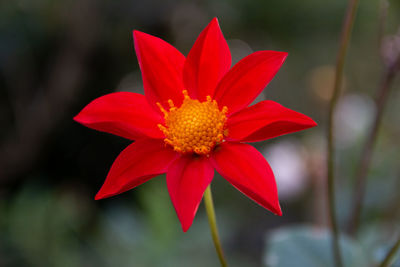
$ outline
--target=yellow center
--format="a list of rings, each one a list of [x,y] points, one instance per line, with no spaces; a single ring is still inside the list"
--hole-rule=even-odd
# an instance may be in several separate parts
[[[227,109],[226,105],[220,110],[215,99],[212,101],[210,96],[207,96],[207,100],[203,102],[192,99],[188,96],[188,92],[185,90],[183,91],[184,99],[182,105],[178,108],[174,106],[173,100],[168,100],[169,107],[169,111],[165,110],[160,103],[156,103],[164,115],[165,121],[165,126],[158,123],[158,126],[165,136],[165,143],[172,146],[174,150],[182,154],[193,153],[204,155],[209,154],[216,145],[222,142],[227,133],[225,126]]]

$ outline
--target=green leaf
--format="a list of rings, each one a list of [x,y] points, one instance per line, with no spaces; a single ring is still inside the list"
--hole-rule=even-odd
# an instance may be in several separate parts
[[[331,240],[329,231],[309,226],[296,226],[284,228],[274,231],[267,236],[266,248],[263,260],[264,266],[273,267],[289,267],[293,266],[298,267],[334,267],[334,260],[331,247]],[[344,266],[349,267],[368,266],[368,262],[370,262],[359,244],[347,237],[341,236],[340,242]]]

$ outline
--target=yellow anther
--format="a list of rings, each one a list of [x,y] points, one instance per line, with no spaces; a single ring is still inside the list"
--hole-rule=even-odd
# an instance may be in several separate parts
[[[217,140],[218,142],[222,142],[223,138],[224,138],[223,135],[224,134],[218,134],[217,136]]]
[[[186,89],[182,92],[185,99],[180,107],[175,107],[172,100],[167,100],[170,108],[168,112],[158,102],[157,104],[164,115],[165,121],[164,125],[159,124],[158,126],[165,136],[164,140],[166,144],[172,146],[175,151],[182,154],[195,153],[201,155],[208,155],[216,145],[222,142],[227,133],[225,126],[227,110],[225,106],[220,110],[216,101],[209,96],[206,97],[206,101],[200,102],[199,100],[191,99]]]
[[[158,101],[156,104],[162,112],[164,114],[164,118],[166,118],[168,114],[168,113]]]
[[[170,99],[169,98],[168,103],[170,108],[173,108],[174,106],[174,104],[172,100]]]
[[[183,90],[182,92],[184,96],[184,99],[190,99],[189,94],[188,96],[188,91],[187,90]]]

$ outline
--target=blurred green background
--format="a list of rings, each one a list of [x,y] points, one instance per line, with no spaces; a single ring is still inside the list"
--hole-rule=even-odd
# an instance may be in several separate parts
[[[212,184],[218,222],[227,259],[231,266],[333,266],[327,233],[327,213],[325,179],[325,130],[328,105],[340,30],[347,3],[343,0],[285,0],[218,1],[152,0],[143,1],[131,0],[65,0],[3,0],[0,4],[0,267],[37,266],[97,266],[177,267],[190,266],[219,266],[202,204],[193,225],[187,233],[183,233],[167,192],[164,176],[160,176],[133,190],[106,200],[94,201],[94,195],[101,186],[114,159],[130,142],[121,138],[90,130],[74,122],[72,118],[88,103],[96,97],[116,91],[131,91],[143,93],[141,77],[133,47],[132,30],[136,29],[162,38],[187,54],[198,35],[213,17],[217,16],[232,53],[233,63],[256,50],[277,50],[289,52],[289,57],[275,78],[257,100],[270,99],[315,118],[319,127],[256,144],[270,163],[275,173],[284,215],[280,218],[261,208],[237,191],[217,174]],[[349,214],[349,205],[354,173],[361,147],[375,111],[373,97],[380,81],[385,64],[400,47],[400,1],[390,0],[383,36],[398,34],[397,37],[384,37],[382,46],[379,40],[380,4],[378,0],[362,0],[360,5],[345,71],[344,91],[335,116],[337,127],[338,171],[337,192],[338,215],[342,227]],[[367,266],[382,259],[399,231],[400,213],[400,151],[400,84],[397,78],[384,117],[369,176],[362,226],[356,237],[342,237],[346,266]]]

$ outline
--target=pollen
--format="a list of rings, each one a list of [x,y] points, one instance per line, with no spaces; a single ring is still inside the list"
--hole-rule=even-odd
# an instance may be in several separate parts
[[[181,107],[176,107],[172,100],[168,100],[169,110],[164,109],[160,103],[156,103],[164,115],[165,125],[158,124],[158,126],[165,136],[164,140],[166,144],[171,146],[176,151],[183,154],[195,153],[201,155],[208,155],[216,145],[222,142],[227,133],[225,126],[227,118],[226,115],[228,110],[225,105],[221,111],[216,100],[212,100],[209,95],[204,103],[197,100],[191,99],[186,90],[183,91],[184,99]]]

